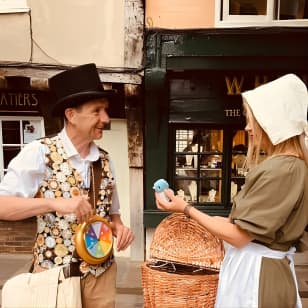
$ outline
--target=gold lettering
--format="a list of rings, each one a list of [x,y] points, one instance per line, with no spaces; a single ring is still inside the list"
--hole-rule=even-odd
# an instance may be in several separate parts
[[[18,95],[15,93],[13,94],[12,95],[13,101],[14,99],[13,106],[15,103],[15,106],[18,106]]]
[[[268,76],[264,75],[262,76],[256,75],[255,78],[255,85],[253,86],[257,87],[268,82]],[[262,77],[262,82],[261,80]]]
[[[19,92],[16,96],[18,101],[18,105],[20,106],[24,106],[24,102],[21,98],[24,96],[20,93]]]
[[[38,99],[36,95],[37,94],[33,94],[31,95],[34,101],[32,102],[32,106],[37,106],[38,104]]]
[[[228,117],[239,117],[241,116],[241,112],[240,109],[227,109],[223,110],[225,111],[225,116]]]
[[[1,101],[0,105],[5,105],[3,104],[8,105],[8,102],[6,97],[5,94],[2,94],[1,97]]]
[[[19,108],[23,109],[24,108],[22,107],[31,109],[31,108],[39,105],[39,100],[37,94],[38,93],[25,93],[19,92],[17,93],[7,92],[5,93],[0,93],[0,106],[10,106],[19,109]]]
[[[13,93],[8,93],[10,105],[13,106],[14,105],[14,101],[13,100],[14,96]]]
[[[31,96],[27,93],[25,93],[24,96],[24,105],[32,106],[31,105],[30,97],[28,96]]]
[[[234,76],[231,81],[230,78],[226,76],[225,75],[225,79],[227,88],[227,95],[236,95],[241,94],[242,90],[241,90],[243,85],[244,79],[244,78],[242,75],[239,83],[237,76]]]

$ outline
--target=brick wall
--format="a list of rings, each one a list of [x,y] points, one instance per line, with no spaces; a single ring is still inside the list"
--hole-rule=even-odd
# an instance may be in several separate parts
[[[36,226],[36,217],[35,217],[20,221],[0,221],[0,253],[32,253],[32,248],[33,248],[36,231],[37,227]]]

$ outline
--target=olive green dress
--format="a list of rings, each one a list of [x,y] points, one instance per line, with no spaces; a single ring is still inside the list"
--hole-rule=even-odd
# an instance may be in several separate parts
[[[247,175],[244,187],[240,193],[235,197],[230,217],[232,221],[243,229],[249,232],[255,240],[254,241],[275,250],[287,251],[291,246],[295,246],[302,235],[308,222],[308,170],[304,161],[295,157],[282,155],[269,158],[261,163],[251,171]],[[295,307],[296,297],[294,280],[289,266],[289,262],[287,258],[281,260],[277,259],[272,259],[263,257],[261,268],[259,290],[259,307],[264,308],[272,308]]]

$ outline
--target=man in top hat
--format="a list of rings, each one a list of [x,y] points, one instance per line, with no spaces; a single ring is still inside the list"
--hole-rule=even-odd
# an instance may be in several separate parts
[[[34,248],[34,273],[58,266],[63,266],[66,277],[81,276],[82,308],[115,307],[116,266],[110,241],[103,246],[99,246],[100,251],[91,251],[93,242],[80,243],[84,236],[77,235],[78,225],[83,223],[85,233],[88,229],[86,223],[97,221],[96,226],[110,226],[110,231],[116,239],[115,248],[118,252],[125,249],[132,243],[134,237],[132,231],[122,223],[119,211],[119,202],[112,163],[107,152],[98,147],[93,141],[102,138],[104,126],[110,122],[107,112],[108,104],[117,96],[113,90],[103,90],[95,64],[85,64],[55,75],[48,82],[56,101],[51,114],[64,118],[64,128],[54,137],[47,137],[28,143],[10,163],[6,174],[0,185],[0,220],[20,220],[37,215],[38,228]],[[100,236],[94,226],[92,235],[88,230],[89,240],[96,236],[98,241]]]

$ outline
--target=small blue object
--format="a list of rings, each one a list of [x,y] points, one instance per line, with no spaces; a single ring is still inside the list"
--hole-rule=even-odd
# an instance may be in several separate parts
[[[164,192],[164,190],[169,188],[169,185],[167,181],[163,179],[159,179],[154,183],[153,188],[160,196],[163,200],[169,202],[170,200],[166,195]]]
[[[160,193],[158,192],[163,192],[164,190],[169,188],[169,185],[167,181],[163,179],[160,179],[156,181],[155,182],[153,186],[153,188],[156,192]]]

